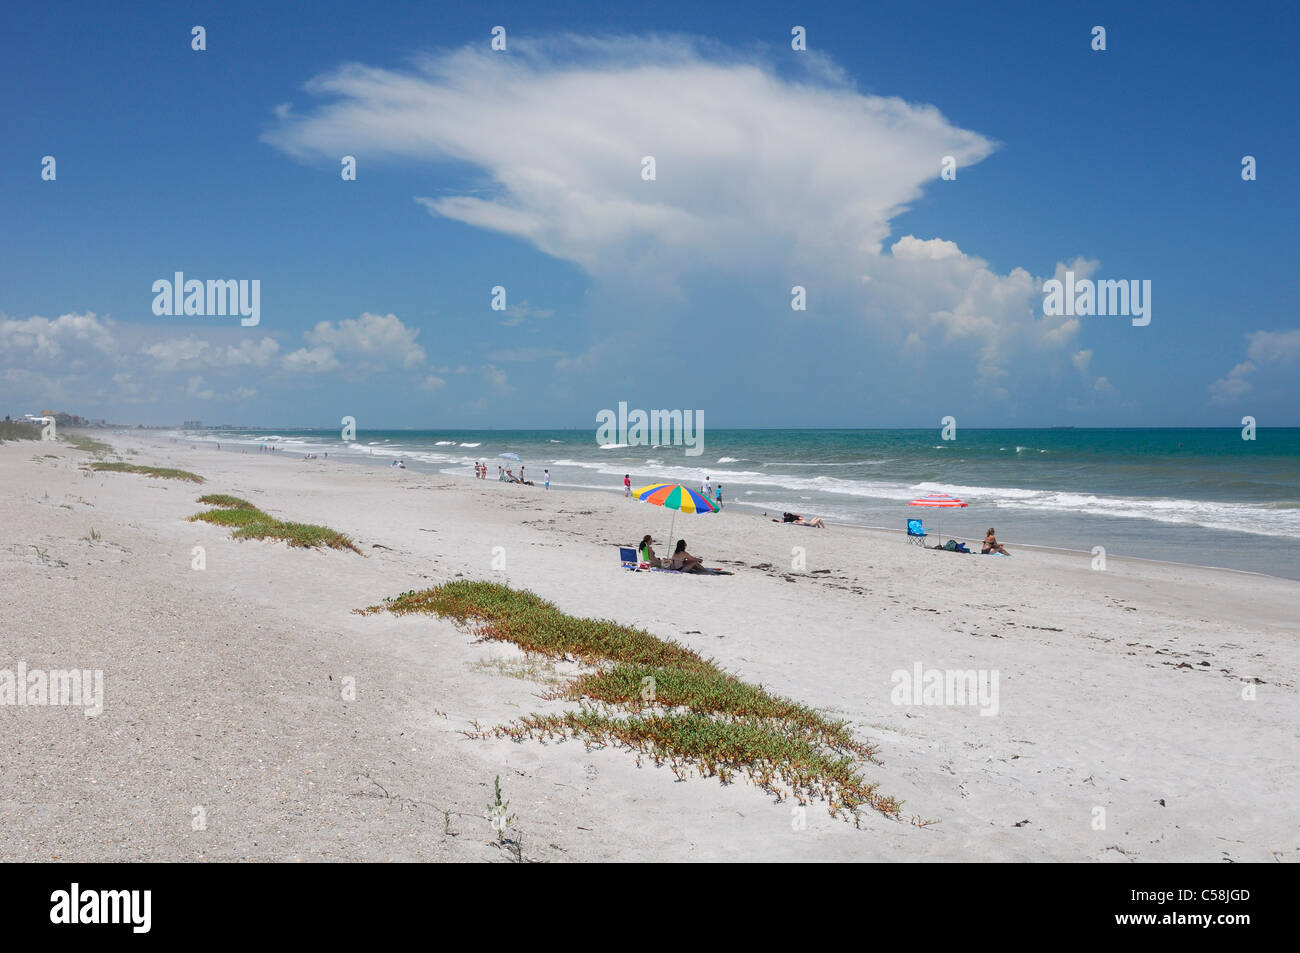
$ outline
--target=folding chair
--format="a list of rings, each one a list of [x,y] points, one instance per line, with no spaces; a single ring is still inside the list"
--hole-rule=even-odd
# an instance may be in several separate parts
[[[908,541],[924,547],[924,540],[928,537],[928,533],[924,532],[922,519],[909,519],[907,522],[907,533]]]

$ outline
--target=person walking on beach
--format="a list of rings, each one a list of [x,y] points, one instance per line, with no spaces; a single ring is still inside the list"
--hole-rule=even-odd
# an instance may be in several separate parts
[[[545,489],[549,491],[550,482],[550,478],[549,469],[544,470]]]
[[[722,507],[722,486],[718,485],[716,488],[716,502],[719,509],[723,508]]]
[[[625,474],[624,481],[625,493],[625,497],[630,498],[631,494],[630,474]]]
[[[703,495],[707,498],[712,497],[712,488],[710,479],[706,474],[702,487]]]

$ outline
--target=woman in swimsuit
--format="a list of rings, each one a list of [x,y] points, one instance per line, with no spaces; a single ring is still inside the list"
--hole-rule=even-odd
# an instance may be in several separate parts
[[[707,572],[701,560],[691,555],[686,549],[686,543],[684,539],[678,539],[671,563],[672,568],[684,572],[703,573]]]
[[[987,554],[996,553],[1004,555],[1010,555],[1002,544],[999,543],[995,537],[994,528],[990,527],[988,531],[982,547],[982,554]]]

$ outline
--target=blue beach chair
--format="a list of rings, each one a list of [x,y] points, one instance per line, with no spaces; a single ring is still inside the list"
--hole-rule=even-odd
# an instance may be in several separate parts
[[[638,555],[636,549],[631,547],[620,547],[619,548],[621,562],[623,567],[629,569],[636,570],[639,565]]]
[[[929,535],[924,531],[922,519],[909,519],[907,522],[907,533],[908,541],[924,547],[924,541]]]

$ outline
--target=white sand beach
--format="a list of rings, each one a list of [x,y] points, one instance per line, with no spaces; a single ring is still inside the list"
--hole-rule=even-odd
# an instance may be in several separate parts
[[[614,548],[653,533],[664,552],[671,513],[612,494],[530,488],[296,456],[196,448],[151,434],[94,434],[134,463],[185,468],[206,477],[204,486],[121,473],[88,473],[89,454],[57,442],[0,445],[1,668],[103,670],[105,710],[95,718],[69,707],[1,705],[0,860],[456,860],[1213,861],[1300,861],[1300,818],[1294,797],[1300,717],[1300,583],[1265,576],[1114,557],[1096,572],[1090,555],[1017,547],[1011,559],[919,550],[899,532],[785,526],[739,510],[675,519],[692,552],[735,573],[720,578],[624,571]],[[861,771],[904,805],[902,821],[865,811],[859,829],[812,803],[802,830],[790,807],[750,784],[677,777],[618,749],[466,738],[464,731],[574,704],[540,698],[560,672],[506,644],[483,643],[434,616],[356,615],[353,610],[459,577],[500,581],[532,590],[573,615],[613,618],[691,647],[740,677],[851,723],[858,738],[877,744],[882,764]],[[233,493],[284,519],[323,524],[352,536],[363,553],[290,549],[280,542],[235,541],[224,527],[188,522],[202,493]],[[893,704],[892,673],[923,668],[989,671],[999,678],[996,714],[968,705]],[[519,852],[501,850],[485,816],[499,775]],[[192,569],[194,547],[203,547],[207,568]]]

